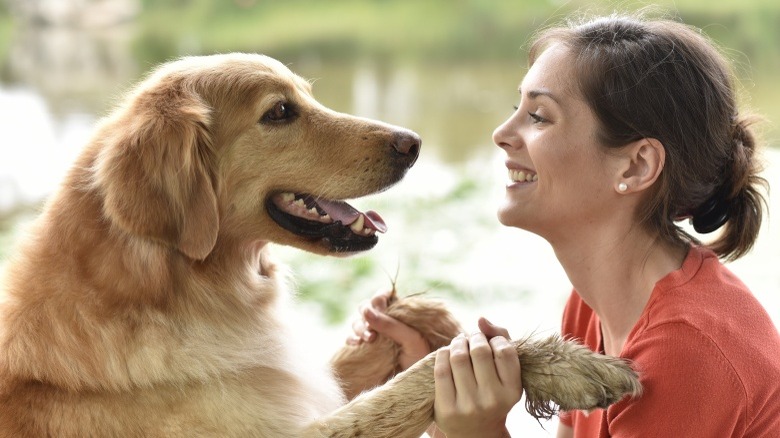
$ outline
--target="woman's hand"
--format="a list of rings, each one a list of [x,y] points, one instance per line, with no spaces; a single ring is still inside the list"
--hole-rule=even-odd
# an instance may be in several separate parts
[[[482,317],[479,321],[480,332],[470,336],[460,335],[453,340],[450,346],[437,351],[434,371],[436,396],[434,406],[434,420],[438,429],[446,434],[448,438],[465,437],[509,437],[505,425],[507,414],[520,399],[522,395],[519,360],[515,350],[508,341],[509,337],[507,330],[493,325]]]
[[[353,322],[352,327],[354,333],[346,340],[349,345],[358,345],[363,342],[373,342],[378,334],[382,334],[398,344],[400,349],[399,365],[403,371],[432,351],[427,342],[417,330],[385,314],[388,298],[392,293],[388,291],[383,291],[375,294],[369,302],[361,305],[360,310],[361,318]]]

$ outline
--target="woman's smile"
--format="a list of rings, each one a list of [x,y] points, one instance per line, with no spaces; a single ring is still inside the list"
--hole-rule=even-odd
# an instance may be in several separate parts
[[[535,171],[521,166],[514,165],[507,162],[508,176],[507,188],[523,185],[529,185],[538,181],[538,176]]]

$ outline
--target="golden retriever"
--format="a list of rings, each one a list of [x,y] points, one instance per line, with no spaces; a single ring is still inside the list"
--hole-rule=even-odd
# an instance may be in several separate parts
[[[0,312],[0,437],[360,436],[381,436],[391,427],[374,420],[392,409],[398,418],[386,417],[405,436],[418,436],[431,420],[429,407],[412,431],[402,427],[411,410],[419,410],[414,397],[432,399],[432,394],[395,377],[386,387],[360,396],[349,404],[329,367],[306,358],[304,344],[296,343],[283,317],[284,271],[269,258],[267,243],[274,242],[321,254],[348,254],[372,248],[386,227],[377,213],[358,211],[342,201],[381,191],[399,181],[416,160],[421,139],[409,130],[332,111],[313,99],[311,85],[274,59],[251,53],[184,58],[161,66],[140,83],[99,127],[7,266]],[[349,358],[365,350],[346,350],[333,362],[346,388],[356,367]],[[403,374],[432,383],[432,372],[414,370]],[[615,373],[633,380],[630,370],[617,365]],[[369,384],[351,385],[353,396]]]

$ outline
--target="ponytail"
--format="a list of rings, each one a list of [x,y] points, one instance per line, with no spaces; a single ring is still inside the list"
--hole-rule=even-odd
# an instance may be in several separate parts
[[[751,118],[744,118],[736,121],[732,133],[733,143],[731,157],[724,169],[725,178],[722,186],[715,195],[693,214],[692,222],[696,231],[702,233],[711,232],[726,224],[720,236],[708,246],[722,258],[734,261],[751,250],[758,236],[763,214],[768,206],[760,188],[768,190],[768,182],[759,175],[761,168],[756,157],[756,140],[750,126],[756,121]]]

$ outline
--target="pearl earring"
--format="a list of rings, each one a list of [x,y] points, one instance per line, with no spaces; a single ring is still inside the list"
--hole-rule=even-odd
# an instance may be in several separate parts
[[[622,182],[618,184],[618,189],[620,192],[624,192],[626,191],[628,187],[626,183]]]

